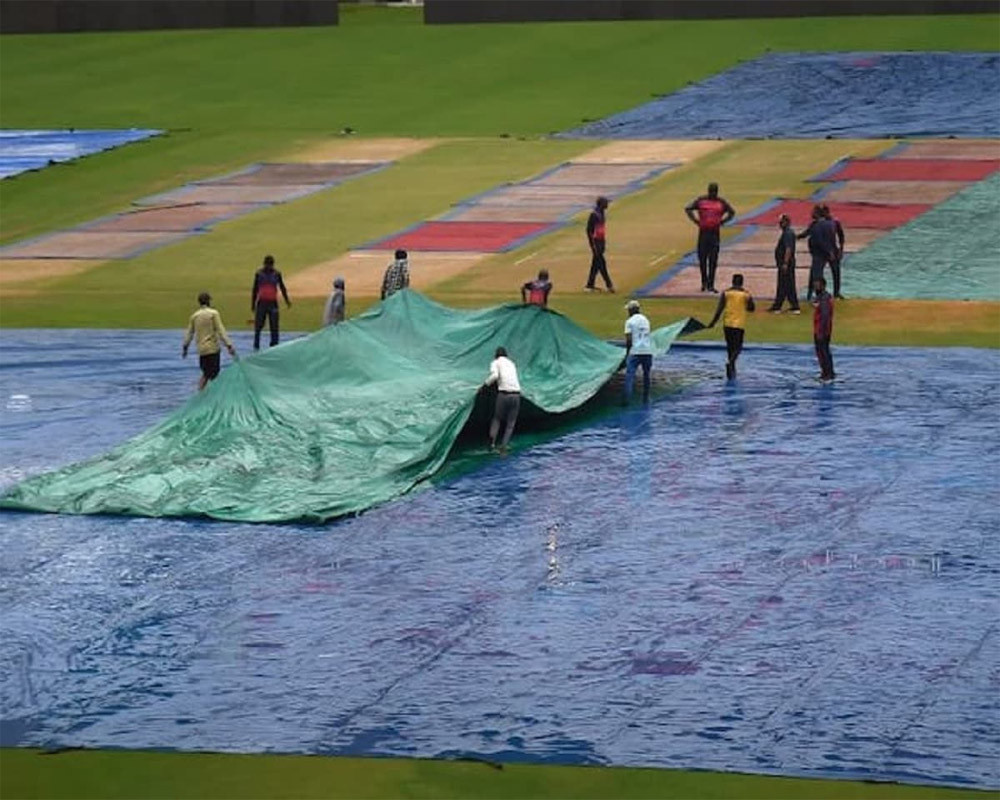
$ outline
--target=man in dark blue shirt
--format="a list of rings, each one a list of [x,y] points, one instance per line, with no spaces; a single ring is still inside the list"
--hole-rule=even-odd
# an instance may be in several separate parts
[[[780,234],[775,250],[775,259],[777,271],[777,284],[774,301],[770,309],[771,313],[781,313],[783,302],[788,301],[791,313],[796,314],[800,313],[795,280],[795,260],[796,236],[787,214],[782,214],[779,219]]]
[[[807,238],[811,261],[807,300],[811,301],[817,279],[824,279],[824,266],[836,259],[836,241],[833,223],[828,219],[824,217],[820,205],[814,205],[812,212],[812,219],[809,226],[796,237],[800,239]]]

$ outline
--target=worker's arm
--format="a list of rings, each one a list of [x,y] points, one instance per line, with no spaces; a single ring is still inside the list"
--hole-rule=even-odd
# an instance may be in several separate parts
[[[725,291],[720,296],[715,313],[711,321],[707,326],[710,328],[714,326],[721,315],[725,306],[726,298]]]
[[[286,307],[291,307],[291,303],[282,277],[279,271],[277,278],[278,286],[281,292],[286,303]]]
[[[838,219],[835,223],[836,236],[840,253],[842,254],[844,249],[846,239],[844,230],[839,220]]]
[[[812,231],[813,223],[812,223],[798,234],[796,238],[799,239],[803,239],[808,237]]]
[[[383,279],[381,290],[381,299],[384,300],[386,296],[388,283],[391,267],[386,269]]]
[[[724,213],[720,223],[724,225],[733,219],[736,215],[735,209],[725,200],[723,200],[724,208]]]
[[[686,206],[684,210],[689,219],[696,225],[700,225],[700,222],[698,218],[695,214],[695,210],[697,207],[697,199]]]
[[[195,333],[194,316],[192,315],[182,346],[182,357],[186,358],[190,343]]]
[[[529,282],[522,285],[521,290],[522,303],[527,305],[528,299],[528,289],[531,283]]]
[[[224,343],[230,355],[235,356],[235,350],[232,342],[222,322],[220,314],[216,312],[213,316],[213,324],[219,337]]]
[[[410,284],[410,275],[409,271],[408,266],[404,265],[402,271],[402,288],[408,288]]]
[[[256,302],[259,285],[259,274],[255,273],[254,279],[251,292],[251,311],[254,311],[256,307]]]
[[[748,292],[747,307],[748,312],[755,312],[755,304],[753,296]]]
[[[484,385],[489,386],[498,382],[499,378],[499,369],[497,360],[495,360],[491,363],[489,374],[484,383]]]

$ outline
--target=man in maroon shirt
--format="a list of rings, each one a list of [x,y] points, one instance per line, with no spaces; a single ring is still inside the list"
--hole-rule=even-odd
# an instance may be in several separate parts
[[[825,277],[816,277],[813,286],[815,297],[813,303],[814,307],[813,328],[816,353],[821,371],[820,380],[825,382],[834,380],[835,375],[832,357],[830,350],[830,342],[832,337],[833,317],[834,312],[833,299],[827,291]]]
[[[594,208],[589,216],[586,228],[586,232],[592,255],[592,261],[588,279],[585,289],[592,292],[595,288],[595,281],[598,274],[602,276],[608,291],[613,293],[615,289],[609,275],[605,258],[606,236],[606,211],[609,201],[604,197],[598,197]]]
[[[718,261],[720,242],[720,227],[735,217],[735,210],[725,199],[718,196],[718,184],[713,182],[708,185],[706,194],[695,199],[685,209],[687,216],[699,229],[697,249],[701,278],[701,291],[717,292],[714,284]]]

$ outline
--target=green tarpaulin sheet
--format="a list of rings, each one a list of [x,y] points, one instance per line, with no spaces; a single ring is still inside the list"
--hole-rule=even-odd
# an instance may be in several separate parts
[[[441,467],[474,406],[497,346],[505,346],[519,369],[523,398],[540,411],[555,414],[583,405],[620,367],[624,351],[591,335],[560,314],[533,306],[509,305],[474,311],[449,309],[407,289],[352,320],[241,360],[228,367],[215,382],[154,428],[101,457],[24,481],[0,498],[0,507],[54,512],[206,517],[253,522],[323,520],[367,509],[402,494],[433,475]],[[657,352],[665,353],[688,321],[684,320],[653,332]]]
[[[961,192],[847,258],[844,264],[844,291],[850,296],[897,299],[1000,300],[1000,190],[1000,172],[991,177],[973,184]]]

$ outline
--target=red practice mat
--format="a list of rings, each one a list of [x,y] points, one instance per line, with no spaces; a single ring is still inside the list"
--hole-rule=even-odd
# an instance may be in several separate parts
[[[553,226],[550,222],[431,221],[423,223],[412,229],[366,245],[361,249],[394,249],[399,248],[417,251],[452,251],[497,252],[509,249],[527,238],[538,235]]]
[[[856,202],[829,202],[831,213],[840,221],[845,228],[890,229],[900,226],[930,209],[933,205],[912,203],[888,205]],[[801,229],[809,224],[813,207],[817,201],[797,199],[784,199],[751,217],[738,219],[737,224],[744,225],[758,224],[773,226],[781,213],[789,215],[794,227]]]
[[[898,159],[850,159],[834,172],[823,176],[823,180],[839,181],[846,180],[911,181],[979,181],[1000,169],[1000,159],[925,159],[902,158]]]

